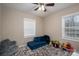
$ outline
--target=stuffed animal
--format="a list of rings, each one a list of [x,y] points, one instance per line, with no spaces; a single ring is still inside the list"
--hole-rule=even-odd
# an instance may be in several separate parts
[[[52,41],[53,47],[58,48],[59,48],[60,44],[61,43],[57,40],[54,40]]]

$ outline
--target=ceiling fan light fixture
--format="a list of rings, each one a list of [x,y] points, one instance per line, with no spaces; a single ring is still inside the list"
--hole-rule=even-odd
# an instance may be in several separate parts
[[[41,8],[44,12],[45,9],[44,4],[43,6],[42,4]]]
[[[40,7],[39,6],[38,11],[41,11],[43,9]]]
[[[54,3],[32,3],[39,6],[33,10],[37,11],[41,11],[46,12],[47,11],[46,6],[50,7],[51,5],[51,7],[55,5]]]
[[[44,11],[45,9],[44,5],[40,5],[42,6],[39,6],[38,10],[40,11]]]

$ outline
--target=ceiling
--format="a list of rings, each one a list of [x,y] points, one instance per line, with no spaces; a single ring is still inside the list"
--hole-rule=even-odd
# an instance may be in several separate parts
[[[55,5],[51,7],[46,7],[47,11],[46,12],[38,11],[34,11],[34,8],[37,6],[35,4],[29,3],[4,3],[3,6],[5,6],[19,10],[25,12],[29,12],[27,13],[33,14],[37,16],[44,17],[51,14],[52,13],[56,12],[63,9],[73,5],[76,3],[55,3]]]

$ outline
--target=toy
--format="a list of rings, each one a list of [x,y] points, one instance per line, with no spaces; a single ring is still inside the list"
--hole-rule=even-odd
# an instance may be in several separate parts
[[[58,48],[60,47],[60,42],[58,40],[54,40],[52,41],[53,47]]]
[[[74,50],[70,43],[68,42],[64,43],[63,43],[62,47],[64,51],[65,50],[69,52],[73,52]]]

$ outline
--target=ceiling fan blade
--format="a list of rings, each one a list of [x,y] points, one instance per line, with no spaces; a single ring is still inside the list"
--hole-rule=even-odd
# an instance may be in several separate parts
[[[35,11],[38,10],[39,7],[38,7],[34,9]]]
[[[48,3],[48,4],[45,5],[47,6],[54,6],[56,4],[52,3]]]

